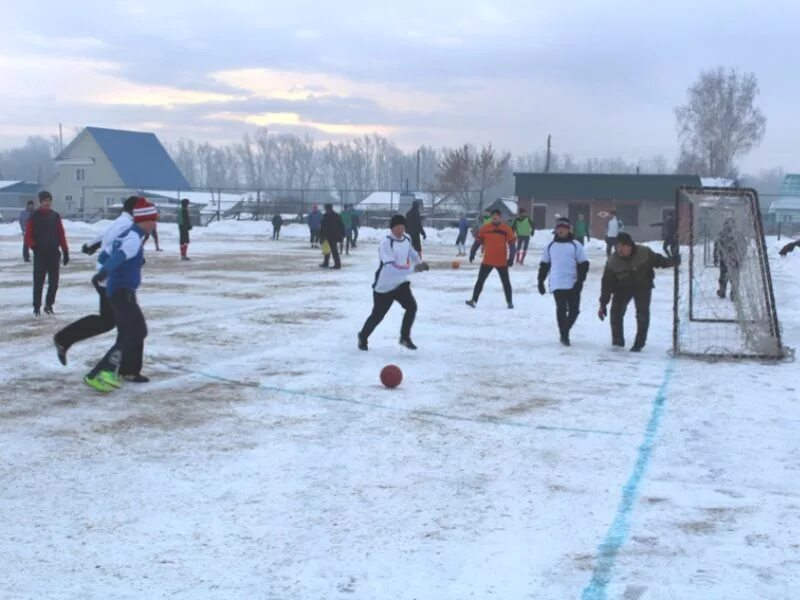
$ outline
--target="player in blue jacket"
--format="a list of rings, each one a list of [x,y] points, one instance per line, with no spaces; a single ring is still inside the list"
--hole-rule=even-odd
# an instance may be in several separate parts
[[[566,218],[561,218],[557,221],[554,239],[545,249],[540,264],[538,279],[538,290],[542,295],[546,294],[545,281],[549,277],[550,289],[554,296],[561,344],[570,346],[570,331],[577,319],[580,311],[580,303],[582,288],[588,272],[589,264],[583,245],[574,238],[571,228],[571,222]]]
[[[122,382],[118,372],[126,354],[136,352],[142,345],[147,334],[147,329],[144,316],[136,300],[136,292],[141,282],[141,273],[144,262],[143,241],[147,234],[154,230],[158,214],[156,207],[143,198],[139,198],[133,209],[133,225],[120,233],[112,242],[110,252],[103,251],[98,259],[102,266],[92,279],[92,284],[99,285],[102,281],[106,281],[106,293],[114,312],[118,335],[115,343],[102,359],[84,378],[85,383],[96,390],[103,392],[110,392],[122,386]]]

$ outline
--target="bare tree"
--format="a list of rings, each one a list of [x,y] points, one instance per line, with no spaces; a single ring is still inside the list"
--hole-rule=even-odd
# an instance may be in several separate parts
[[[469,146],[466,144],[461,147],[453,149],[443,149],[441,162],[439,166],[439,172],[437,176],[437,183],[440,190],[451,193],[466,209],[470,209],[470,193],[472,173],[472,160]]]
[[[490,142],[489,146],[484,146],[475,155],[471,162],[471,182],[475,189],[479,194],[479,199],[478,210],[481,211],[484,205],[484,195],[487,189],[496,185],[502,181],[508,174],[511,161],[511,155],[508,151],[497,155]]]
[[[766,119],[755,103],[759,90],[756,76],[752,73],[741,73],[732,69],[726,72],[723,67],[702,72],[698,81],[689,88],[687,104],[675,109],[681,150],[679,165],[684,168],[699,160],[703,168],[698,174],[716,177],[734,176],[736,171],[735,160],[759,144],[763,138],[766,126]]]

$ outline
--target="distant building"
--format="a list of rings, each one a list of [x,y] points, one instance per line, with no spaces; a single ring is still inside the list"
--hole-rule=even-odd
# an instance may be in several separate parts
[[[7,221],[16,219],[21,209],[25,207],[26,203],[30,200],[37,201],[37,194],[40,187],[39,183],[13,180],[0,180],[0,221]]]
[[[45,187],[53,194],[54,207],[65,215],[78,214],[87,215],[104,214],[108,208],[143,189],[174,190],[187,190],[190,186],[155,135],[150,133],[87,127],[56,157],[57,176]]]
[[[615,209],[626,230],[637,242],[659,239],[661,229],[651,225],[662,221],[669,214],[674,214],[676,190],[682,186],[701,187],[701,177],[688,175],[635,175],[536,173],[515,173],[515,190],[519,206],[527,209],[533,220],[536,229],[549,229],[554,226],[556,215],[567,216],[573,223],[581,213],[589,223],[593,237],[604,239],[609,212]]]
[[[500,198],[487,206],[484,210],[492,211],[496,209],[500,210],[502,218],[507,221],[511,220],[518,214],[518,202],[513,198],[504,197],[506,198]],[[484,215],[480,215],[481,220]]]
[[[769,210],[770,221],[776,224],[800,225],[800,174],[786,174],[780,190],[780,197],[771,203]]]

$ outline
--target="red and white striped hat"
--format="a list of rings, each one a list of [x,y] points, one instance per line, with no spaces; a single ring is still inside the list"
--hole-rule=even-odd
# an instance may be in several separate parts
[[[135,223],[158,219],[158,212],[156,206],[148,201],[144,198],[140,197],[136,202],[133,209],[133,217]]]

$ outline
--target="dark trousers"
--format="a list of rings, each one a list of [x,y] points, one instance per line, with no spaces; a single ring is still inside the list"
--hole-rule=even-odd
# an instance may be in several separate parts
[[[316,246],[316,245],[320,244],[320,231],[318,230],[310,230],[310,242],[312,247]]]
[[[73,345],[81,341],[101,335],[115,328],[116,324],[115,314],[104,288],[97,286],[95,288],[99,297],[99,314],[88,315],[74,322],[55,334],[55,341],[67,350]],[[119,371],[120,375],[135,375],[141,372],[143,361],[143,342],[130,352],[123,355],[122,357]]]
[[[147,329],[143,313],[137,303],[135,291],[122,289],[116,291],[109,301],[113,310],[118,333],[116,342],[92,371],[89,376],[95,376],[101,371],[114,371],[123,374],[138,374],[141,370],[143,344],[147,334]],[[122,364],[133,372],[127,373],[122,371]]]
[[[665,240],[662,247],[664,253],[667,257],[671,257],[676,256],[679,252],[679,247],[677,242],[673,241]]]
[[[373,292],[373,307],[372,312],[365,322],[360,334],[364,339],[368,338],[377,326],[384,318],[395,301],[405,310],[401,328],[401,338],[410,338],[411,329],[417,313],[417,304],[411,290],[410,283],[406,282],[391,292],[385,293]]]
[[[190,242],[190,236],[189,231],[190,231],[188,227],[179,226],[179,241],[180,245],[188,245]]]
[[[27,262],[30,260],[30,250],[24,240],[23,242],[22,255],[24,260]],[[23,234],[24,236],[24,231]]]
[[[606,237],[606,252],[607,256],[611,255],[617,242],[617,238],[615,237]]]
[[[553,293],[556,305],[556,315],[560,334],[563,338],[568,336],[580,313],[580,307],[581,293],[573,288],[568,290],[557,290]]]
[[[359,235],[359,229],[355,227],[354,227],[352,231],[352,244],[353,248],[356,248]]]
[[[61,256],[58,250],[46,252],[36,252],[34,249],[33,268],[33,307],[39,309],[41,305],[43,291],[45,278],[47,277],[48,287],[44,305],[52,307],[54,305],[59,283],[60,264]]]
[[[279,238],[281,226],[274,226],[274,229],[272,237],[273,240],[278,240]]]
[[[624,330],[624,317],[629,303],[633,300],[635,305],[637,325],[637,334],[633,345],[643,347],[646,343],[649,326],[652,289],[648,288],[644,290],[632,291],[626,290],[615,292],[612,300],[610,312],[610,321],[613,343],[619,345],[625,345]]]
[[[733,266],[729,268],[725,260],[719,260],[719,267],[720,271],[719,278],[719,289],[724,296],[729,282],[731,286],[730,296],[732,300],[736,300],[739,284],[739,271],[738,267]]]
[[[519,236],[517,240],[516,247],[517,253],[526,252],[528,251],[530,240],[530,236]]]
[[[353,229],[346,229],[345,239],[343,242],[344,247],[344,251],[348,254],[351,247],[356,247],[353,238]]]
[[[421,233],[415,233],[410,235],[412,247],[421,255],[422,250],[421,239]]]
[[[342,242],[329,243],[329,245],[331,250],[330,254],[324,255],[323,266],[328,267],[331,255],[333,258],[334,267],[339,268],[341,267],[341,261],[338,244]]]
[[[485,282],[492,270],[496,268],[502,283],[504,292],[507,303],[512,303],[512,289],[510,281],[508,267],[495,267],[481,263],[477,280],[474,288],[472,300],[477,303]]]

